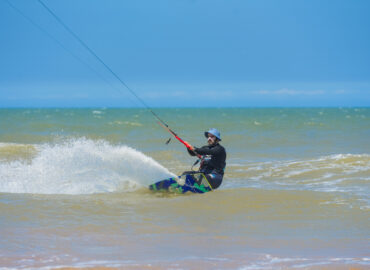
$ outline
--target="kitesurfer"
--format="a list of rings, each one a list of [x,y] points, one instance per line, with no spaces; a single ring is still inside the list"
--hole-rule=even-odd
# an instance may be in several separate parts
[[[212,188],[213,189],[217,189],[221,185],[226,165],[226,152],[224,147],[219,144],[221,140],[220,132],[215,128],[211,128],[209,131],[204,133],[208,144],[200,148],[194,147],[191,146],[188,150],[189,154],[193,156],[197,155],[197,154],[202,156],[199,172],[202,172],[206,177]]]

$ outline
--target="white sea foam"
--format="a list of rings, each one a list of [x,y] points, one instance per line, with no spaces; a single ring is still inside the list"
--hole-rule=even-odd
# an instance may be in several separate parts
[[[346,264],[351,265],[349,264],[360,265],[367,265],[366,258],[315,258],[317,259],[311,258],[304,258],[300,257],[294,258],[285,258],[275,257],[267,254],[259,259],[257,262],[251,262],[250,264],[240,267],[239,270],[260,269],[281,269],[290,268],[295,269],[310,268],[314,266],[325,265],[330,265],[339,264],[341,265]]]
[[[103,114],[103,112],[98,110],[95,110],[91,113],[96,114]]]
[[[284,179],[285,184],[301,184],[326,183],[323,181],[334,181],[339,179],[337,178],[349,179],[355,175],[357,179],[364,179],[359,174],[370,172],[370,155],[366,154],[359,155],[347,154],[341,154],[339,155],[334,155],[321,157],[314,159],[291,161],[261,162],[257,163],[237,164],[232,166],[234,171],[241,172],[245,172],[249,176],[258,179],[271,180]]]
[[[234,163],[226,174],[226,178],[229,171],[233,179],[231,179],[223,185],[224,188],[249,187],[268,189],[305,190],[310,190],[322,192],[336,192],[345,193],[357,196],[360,201],[369,203],[370,163],[370,154],[337,154],[333,155],[323,156],[310,159],[292,160],[287,160],[246,163],[243,165]]]
[[[112,145],[103,140],[95,141],[83,138],[53,144],[44,144],[35,146],[38,152],[31,162],[20,161],[6,162],[0,163],[0,192],[13,193],[58,194],[86,194],[112,192],[129,191],[134,190],[142,186],[147,185],[156,180],[159,180],[173,175],[165,168],[151,158],[136,150],[124,145]]]

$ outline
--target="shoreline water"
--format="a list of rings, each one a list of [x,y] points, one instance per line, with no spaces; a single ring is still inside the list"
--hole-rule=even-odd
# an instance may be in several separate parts
[[[220,127],[228,157],[225,178],[221,188],[209,194],[191,195],[152,194],[146,188],[149,183],[188,169],[193,160],[176,141],[167,147],[164,143],[168,137],[143,109],[52,109],[38,110],[28,109],[12,110],[0,109],[0,269],[53,269],[62,267],[104,269],[108,267],[124,269],[286,269],[367,269],[370,264],[369,220],[370,130],[370,108],[356,109],[200,109],[196,110],[164,109],[160,112],[185,139],[198,146],[204,144],[203,130],[212,127]]]

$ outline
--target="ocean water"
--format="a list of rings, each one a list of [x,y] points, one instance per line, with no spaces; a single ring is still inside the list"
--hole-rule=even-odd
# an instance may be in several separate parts
[[[213,126],[221,131],[223,145],[227,151],[227,166],[223,183],[218,190],[205,194],[190,194],[180,195],[150,192],[146,185],[190,169],[195,159],[187,154],[184,146],[173,138],[169,145],[164,144],[170,136],[155,120],[149,112],[143,109],[118,109],[102,108],[80,109],[0,109],[0,269],[37,269],[103,267],[130,269],[348,269],[370,269],[370,108],[285,108],[155,109],[156,113],[183,139],[196,146],[207,144],[203,132]]]

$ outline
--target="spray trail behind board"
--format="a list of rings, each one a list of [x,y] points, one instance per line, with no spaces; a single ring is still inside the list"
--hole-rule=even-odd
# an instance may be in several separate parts
[[[1,148],[7,148],[7,152],[14,153],[7,156],[8,162],[4,160],[0,163],[0,192],[13,193],[58,194],[84,194],[131,191],[147,185],[154,179],[160,179],[173,176],[169,171],[151,158],[136,150],[124,145],[113,145],[103,140],[96,141],[80,138],[53,144],[28,145],[10,144],[2,144]],[[16,159],[17,154],[22,160]],[[31,151],[32,155],[25,155]]]

